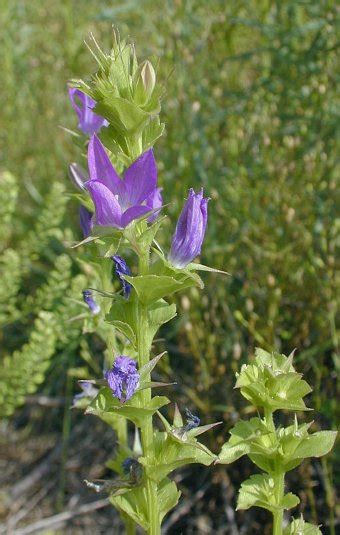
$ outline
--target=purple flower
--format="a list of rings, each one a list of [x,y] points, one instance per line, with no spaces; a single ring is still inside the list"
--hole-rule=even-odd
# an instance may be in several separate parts
[[[162,188],[156,188],[152,194],[146,199],[146,205],[151,209],[149,210],[153,210],[160,209],[156,211],[152,213],[152,214],[148,219],[148,220],[151,224],[158,216],[163,203],[163,199],[161,194]]]
[[[78,126],[83,133],[87,135],[91,135],[99,131],[102,126],[107,126],[108,122],[102,117],[94,113],[92,110],[95,107],[96,103],[93,99],[78,89],[74,88],[69,88],[68,90],[72,106],[76,112],[78,116],[79,121]]]
[[[101,309],[99,305],[94,300],[92,291],[87,289],[88,290],[83,290],[83,299],[84,301],[88,306],[92,314],[95,315],[99,314],[99,313]]]
[[[135,392],[138,386],[140,376],[137,370],[137,365],[136,361],[126,356],[122,355],[116,358],[111,369],[105,373],[105,377],[114,396],[122,402],[129,400]]]
[[[84,238],[87,238],[91,233],[92,228],[93,224],[92,218],[93,214],[87,208],[82,205],[81,205],[79,209],[79,220],[80,226],[82,230]]]
[[[90,180],[85,184],[91,196],[95,206],[95,224],[102,226],[110,226],[118,228],[124,228],[133,220],[142,216],[150,211],[151,199],[155,199],[157,188],[157,170],[152,148],[145,152],[125,171],[123,180],[121,179],[115,170],[103,146],[97,136],[93,135],[90,140],[88,150],[88,161],[90,176]]]
[[[186,408],[185,411],[186,418],[187,422],[185,426],[182,428],[184,428],[186,432],[199,426],[200,424],[200,419],[199,417],[192,414],[190,410]]]
[[[173,238],[170,252],[168,258],[173,265],[178,268],[183,268],[193,260],[201,252],[201,248],[205,233],[207,224],[207,204],[209,199],[203,197],[203,187],[200,192],[196,194],[193,189],[189,189],[189,196],[183,208],[178,220]]]
[[[117,276],[119,279],[121,283],[123,291],[124,297],[128,298],[130,294],[132,286],[124,279],[123,275],[131,275],[131,271],[125,261],[121,256],[117,255],[114,255],[110,257],[113,261],[115,265],[115,269]]]

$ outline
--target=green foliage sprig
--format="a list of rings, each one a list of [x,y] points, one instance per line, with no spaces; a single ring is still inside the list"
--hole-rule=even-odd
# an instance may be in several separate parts
[[[303,399],[312,390],[293,366],[293,354],[287,357],[278,353],[271,353],[257,348],[254,362],[243,366],[237,376],[235,388],[239,388],[243,396],[262,414],[247,421],[241,420],[230,430],[231,438],[223,446],[217,462],[223,464],[229,464],[246,454],[256,466],[265,473],[254,475],[242,483],[238,498],[237,509],[248,509],[253,506],[261,507],[271,512],[273,516],[273,535],[281,535],[283,527],[283,512],[297,506],[300,500],[297,496],[290,492],[285,495],[284,482],[286,472],[295,468],[306,458],[323,456],[329,452],[333,446],[337,433],[333,431],[324,431],[308,433],[312,423],[299,423],[295,413],[293,423],[287,427],[275,425],[274,414],[277,410],[294,411],[308,411]],[[305,523],[301,520],[295,520],[286,528],[285,533],[317,534],[321,533],[318,528]]]
[[[54,183],[41,206],[36,209],[35,224],[28,231],[22,220],[18,221],[18,181],[10,172],[3,172],[0,178],[0,196],[9,200],[1,204],[1,251],[0,266],[2,283],[0,290],[0,334],[2,341],[0,364],[1,368],[0,381],[0,417],[10,417],[16,408],[24,403],[26,395],[35,393],[39,386],[44,380],[47,371],[55,356],[70,355],[77,349],[82,325],[78,322],[70,322],[70,318],[77,315],[82,309],[82,305],[74,301],[74,297],[81,294],[81,290],[85,287],[87,278],[82,274],[74,275],[75,266],[70,256],[64,252],[63,242],[71,236],[62,226],[67,200],[62,184]],[[16,245],[16,249],[8,247],[9,243]]]

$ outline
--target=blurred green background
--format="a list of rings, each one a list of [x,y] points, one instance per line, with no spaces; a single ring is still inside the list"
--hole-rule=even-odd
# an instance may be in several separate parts
[[[209,225],[201,262],[231,272],[231,277],[205,276],[206,288],[203,294],[194,291],[179,300],[180,316],[163,334],[170,361],[163,371],[179,380],[178,397],[198,411],[204,420],[224,417],[226,425],[210,437],[210,445],[216,452],[238,414],[246,409],[233,390],[234,372],[251,356],[256,345],[289,353],[296,347],[296,364],[314,388],[310,403],[316,410],[316,426],[336,426],[339,359],[336,327],[337,291],[336,251],[339,222],[336,211],[339,107],[337,103],[337,29],[335,1],[203,0],[130,0],[123,1],[65,0],[4,0],[0,6],[2,72],[0,119],[0,188],[2,196],[0,234],[2,287],[0,293],[1,349],[0,404],[4,416],[0,448],[6,452],[12,440],[24,447],[40,435],[60,440],[61,448],[57,457],[61,467],[56,485],[59,510],[73,497],[67,477],[67,461],[72,458],[70,435],[74,422],[67,408],[74,389],[74,376],[96,370],[95,354],[103,350],[99,341],[81,338],[81,325],[67,320],[79,311],[75,302],[88,279],[66,244],[80,237],[75,203],[69,200],[68,163],[80,157],[62,126],[74,129],[77,122],[65,91],[68,78],[85,76],[95,68],[84,41],[91,30],[103,47],[110,47],[112,24],[135,41],[139,57],[160,58],[159,75],[166,88],[161,117],[167,130],[155,148],[164,195],[174,223],[189,186],[203,186],[211,199]],[[192,504],[191,514],[173,521],[167,532],[204,533],[264,533],[259,511],[230,515],[238,484],[249,467],[238,466],[228,476],[217,470],[207,483],[210,517],[202,506]],[[332,459],[305,464],[292,484],[300,488],[301,508],[308,520],[325,524],[325,533],[335,533],[334,454]],[[2,480],[6,490],[35,466],[46,451],[38,448],[24,459],[19,445]],[[193,472],[184,475],[184,500],[194,494]],[[7,492],[0,514],[10,523],[14,513]],[[49,503],[39,516],[57,512]],[[95,436],[89,447],[95,451]],[[83,525],[78,533],[88,533]]]

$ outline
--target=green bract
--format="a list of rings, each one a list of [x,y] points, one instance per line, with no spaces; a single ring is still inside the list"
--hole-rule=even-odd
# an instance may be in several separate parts
[[[328,453],[333,446],[336,436],[336,431],[322,431],[314,433],[308,432],[312,424],[299,424],[296,415],[293,424],[287,427],[274,426],[273,413],[279,409],[299,411],[308,410],[302,398],[312,390],[293,366],[293,353],[289,357],[276,353],[270,353],[261,349],[256,349],[254,363],[242,366],[241,370],[237,377],[236,388],[240,388],[241,394],[257,408],[263,410],[263,416],[254,417],[247,421],[240,420],[230,431],[231,437],[221,450],[217,462],[223,464],[229,464],[246,454],[265,474],[253,475],[241,485],[237,508],[244,509],[256,506],[269,510],[273,515],[274,520],[273,531],[274,535],[282,535],[282,519],[283,511],[295,507],[299,502],[299,498],[292,493],[284,494],[284,474],[299,465],[303,459],[310,457],[319,457]],[[290,534],[319,533],[318,528],[306,523],[302,519],[294,521],[285,533]]]
[[[98,70],[88,81],[78,80],[73,80],[72,85],[91,97],[96,101],[95,112],[108,120],[109,126],[100,132],[100,136],[103,142],[121,164],[127,166],[141,154],[154,145],[155,141],[161,136],[164,130],[164,124],[161,124],[158,115],[161,108],[160,102],[163,91],[163,87],[156,83],[156,71],[149,60],[138,64],[134,45],[121,40],[115,30],[113,34],[114,39],[111,51],[107,53],[101,50],[92,34],[89,49],[98,63]]]
[[[242,395],[256,407],[263,407],[274,411],[278,409],[297,410],[308,410],[302,398],[306,395],[311,392],[311,388],[301,377],[292,366],[293,354],[288,357],[274,353],[271,354],[258,348],[256,352],[255,364],[246,365],[242,366],[241,371],[237,376],[236,388],[240,388]]]

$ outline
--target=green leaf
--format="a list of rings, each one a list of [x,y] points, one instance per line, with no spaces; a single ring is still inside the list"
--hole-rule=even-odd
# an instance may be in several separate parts
[[[119,511],[123,512],[129,516],[133,521],[147,531],[149,526],[148,515],[148,509],[146,499],[146,493],[144,487],[136,487],[130,491],[120,496],[110,497],[110,501]]]
[[[293,508],[297,506],[300,502],[300,501],[299,497],[294,494],[290,492],[285,495],[284,496],[281,502],[281,506],[285,509],[288,510]]]
[[[197,263],[190,263],[186,266],[186,270],[193,271],[202,271],[216,273],[223,274],[231,276],[231,274],[227,272],[217,269],[207,266]]]
[[[179,499],[181,494],[177,489],[175,482],[171,481],[167,477],[159,484],[158,491],[158,501],[160,509],[160,523],[166,514],[177,505]]]
[[[165,128],[165,124],[160,122],[159,117],[155,117],[150,120],[148,124],[144,127],[142,137],[143,148],[143,152],[152,147],[155,143],[158,138],[162,136]]]
[[[119,510],[125,513],[147,532],[149,525],[147,499],[147,494],[144,487],[138,487],[120,496],[110,498],[110,502]],[[166,478],[160,481],[157,491],[157,498],[160,509],[160,521],[162,521],[164,517],[169,511],[175,507],[178,502],[181,493],[177,489],[175,483]]]
[[[102,101],[97,103],[96,109],[96,113],[105,117],[118,132],[121,135],[130,135],[141,130],[142,126],[147,124],[149,120],[149,114],[132,102],[120,97],[111,97],[109,98],[103,98]]]
[[[240,420],[230,431],[231,437],[229,441],[223,446],[218,458],[218,463],[225,464],[229,464],[246,454],[250,455],[255,454],[254,459],[251,457],[254,463],[261,467],[262,469],[270,471],[272,457],[276,454],[275,441],[275,435],[268,430],[266,426],[260,418],[255,417],[247,421]]]
[[[124,403],[121,403],[118,399],[114,397],[111,391],[108,387],[104,387],[100,391],[96,398],[92,402],[86,410],[86,414],[94,414],[113,427],[116,422],[116,415],[124,417],[133,422],[136,426],[141,427],[144,422],[146,417],[153,415],[158,409],[166,405],[170,402],[165,396],[156,396],[152,398],[148,406],[145,406],[140,398],[140,395],[135,394],[132,398]]]
[[[309,523],[305,522],[302,517],[299,519],[294,519],[291,524],[288,525],[283,531],[283,535],[322,535],[321,530],[316,526]]]
[[[302,459],[310,457],[320,457],[327,454],[332,448],[334,444],[337,435],[337,431],[321,431],[310,435],[308,435],[302,439],[300,444],[297,447],[294,452],[293,457]]]
[[[137,315],[137,308],[135,300],[132,297],[127,300],[123,298],[117,299],[112,305],[109,312],[105,318],[106,322],[115,326],[119,332],[126,336],[136,349],[137,333],[137,324],[138,320]]]
[[[176,316],[176,304],[168,304],[165,300],[161,299],[148,306],[148,318],[147,341],[150,346],[155,335],[161,326],[168,322]]]
[[[251,476],[249,479],[242,483],[238,498],[237,506],[237,510],[244,510],[254,506],[263,508],[273,512],[283,509],[289,509],[296,506],[300,501],[298,497],[291,493],[286,494],[279,505],[276,501],[275,494],[275,484],[273,478],[266,474],[257,474]]]
[[[149,275],[141,275],[136,277],[128,276],[123,276],[136,290],[139,300],[144,304],[150,304],[166,296],[171,295],[176,292],[194,285],[192,280],[188,278],[184,278],[181,280],[176,280],[175,278],[167,276]]]
[[[154,436],[155,457],[152,461],[145,457],[140,457],[139,461],[145,468],[146,474],[157,482],[179,467],[194,463],[199,463],[208,466],[214,461],[215,457],[210,451],[194,439],[183,442],[176,439],[171,433],[155,431]]]

